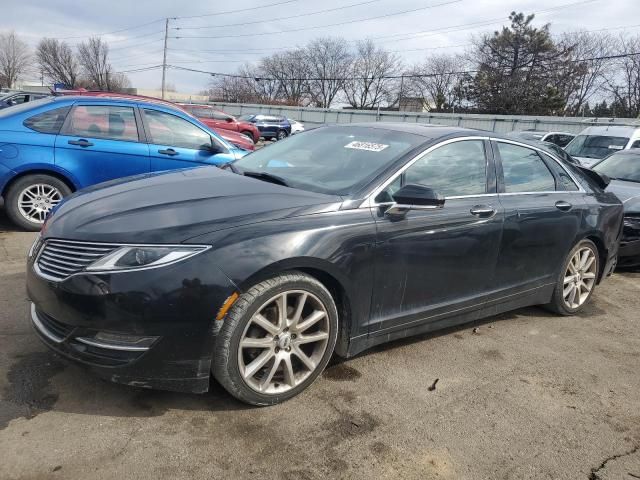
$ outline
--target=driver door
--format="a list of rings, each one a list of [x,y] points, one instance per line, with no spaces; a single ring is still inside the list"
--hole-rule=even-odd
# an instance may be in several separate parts
[[[149,144],[149,152],[151,163],[151,171],[161,171],[192,167],[204,164],[214,165],[228,162],[236,159],[225,146],[208,132],[183,118],[160,110],[146,108],[142,110],[144,124]],[[210,148],[212,143],[219,147],[220,153],[214,154]]]
[[[454,311],[462,313],[473,310],[491,290],[502,233],[503,211],[496,194],[496,180],[495,169],[488,140],[481,138],[453,139],[431,149],[408,166],[374,197],[373,212],[377,226],[376,268],[369,328],[370,334],[379,334],[437,321]],[[393,199],[392,194],[405,184],[419,184],[429,187],[446,198],[442,208],[412,208],[401,218],[384,213]]]

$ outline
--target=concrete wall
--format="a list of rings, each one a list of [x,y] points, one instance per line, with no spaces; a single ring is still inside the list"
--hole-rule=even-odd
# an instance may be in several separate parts
[[[283,115],[307,124],[338,123],[369,122],[381,121],[396,122],[431,123],[445,125],[451,125],[505,133],[515,130],[532,129],[562,131],[578,133],[589,125],[640,125],[640,119],[601,119],[573,117],[524,116],[468,114],[435,113],[423,112],[418,113],[408,112],[400,112],[357,110],[346,110],[300,107],[288,107],[267,105],[224,103],[216,102],[210,104],[230,114],[237,116],[250,113],[266,113]]]

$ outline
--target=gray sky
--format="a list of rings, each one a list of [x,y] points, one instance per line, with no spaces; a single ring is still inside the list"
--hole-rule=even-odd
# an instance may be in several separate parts
[[[165,17],[184,17],[170,21],[168,63],[209,71],[231,73],[244,62],[256,61],[262,55],[284,48],[299,46],[318,36],[340,36],[349,41],[371,38],[386,49],[398,52],[409,65],[433,53],[462,51],[472,35],[494,30],[507,23],[510,10],[537,14],[536,23],[551,23],[552,32],[610,29],[612,33],[640,33],[639,0],[511,0],[392,0],[359,0],[291,0],[287,3],[267,7],[287,0],[247,0],[243,2],[216,2],[201,0],[172,1],[168,0],[145,1],[49,0],[3,0],[0,18],[0,31],[14,30],[33,47],[42,36],[66,38],[72,45],[89,36],[103,34],[111,49],[111,61],[116,70],[123,71],[161,64]],[[181,91],[195,93],[205,87],[209,80],[208,75],[168,70],[168,82]],[[159,88],[160,70],[139,73],[127,73],[133,85],[142,88]],[[417,9],[422,10],[365,21],[358,20]],[[339,10],[288,19],[280,18],[339,8]],[[252,7],[249,11],[217,14]],[[137,27],[116,33],[105,34],[130,27]],[[276,33],[294,29],[307,29],[294,32]],[[189,36],[228,38],[184,38]],[[345,25],[325,25],[353,21]],[[210,15],[197,18],[183,18],[198,15]]]

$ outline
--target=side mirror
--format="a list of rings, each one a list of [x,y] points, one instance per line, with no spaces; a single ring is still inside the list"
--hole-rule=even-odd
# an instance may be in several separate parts
[[[407,184],[401,188],[394,194],[392,196],[395,202],[398,204],[409,206],[425,206],[440,207],[444,205],[445,201],[444,197],[438,194],[432,189],[423,185],[413,184]]]
[[[209,153],[212,155],[215,155],[220,153],[224,153],[223,149],[221,147],[212,137],[211,140],[210,144],[205,146],[204,149]]]
[[[444,197],[438,194],[432,189],[423,185],[413,184],[407,184],[399,189],[392,197],[395,203],[385,211],[385,215],[393,217],[402,217],[410,210],[433,209],[443,207],[445,201]]]

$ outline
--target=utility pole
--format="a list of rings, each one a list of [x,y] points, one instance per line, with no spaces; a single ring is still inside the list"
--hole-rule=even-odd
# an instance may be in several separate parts
[[[162,73],[161,96],[162,99],[165,99],[165,93],[166,71],[167,63],[166,65],[167,53],[167,44],[168,34],[169,22],[169,18],[166,18],[165,23],[165,32],[164,41],[163,56]]]

